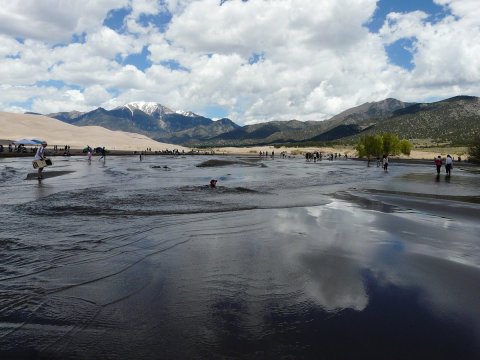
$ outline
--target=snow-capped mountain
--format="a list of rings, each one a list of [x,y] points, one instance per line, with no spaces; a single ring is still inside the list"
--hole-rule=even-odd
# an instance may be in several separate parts
[[[158,113],[162,115],[176,113],[168,108],[158,103],[150,102],[139,101],[137,102],[131,102],[125,105],[117,107],[114,110],[126,108],[130,110],[133,116],[134,110],[139,110],[149,115],[153,115],[154,113]]]
[[[452,98],[432,103],[424,103],[412,104],[390,99],[364,104],[345,111],[325,121],[273,121],[240,127],[229,119],[221,119],[217,121],[185,111],[174,111],[157,103],[139,102],[130,103],[112,110],[100,108],[84,113],[73,111],[46,115],[79,126],[97,125],[113,130],[120,130],[144,134],[160,141],[179,144],[218,146],[231,146],[309,141],[327,141],[340,139],[359,135],[392,132],[406,138],[431,139],[440,142],[456,141],[460,144],[467,144],[480,129],[479,115],[480,111],[480,98],[472,96],[457,96]]]
[[[177,110],[177,111],[174,112],[176,113],[184,116],[191,117],[196,117],[200,116],[190,111]]]
[[[214,137],[222,133],[235,129],[239,126],[226,118],[222,123],[196,114],[190,111],[174,111],[169,108],[158,103],[152,102],[138,101],[126,104],[110,110],[99,108],[89,112],[84,113],[74,112],[49,114],[48,116],[53,117],[68,123],[80,126],[94,125],[104,127],[113,130],[119,130],[144,134],[157,140],[175,143],[183,143],[188,141]]]

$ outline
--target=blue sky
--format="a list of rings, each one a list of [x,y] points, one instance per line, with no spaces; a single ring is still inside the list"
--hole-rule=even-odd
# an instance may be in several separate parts
[[[383,25],[387,15],[390,13],[395,12],[406,13],[416,11],[423,11],[438,20],[445,17],[449,13],[448,9],[435,3],[431,0],[381,0],[377,2],[377,7],[373,15],[372,21],[366,25],[373,32],[377,32]]]
[[[378,32],[384,23],[388,14],[393,12],[402,13],[406,13],[416,11],[422,11],[429,14],[431,21],[436,22],[440,21],[450,14],[447,8],[434,3],[432,0],[380,0],[377,4],[377,8],[370,22],[365,25],[373,32]],[[391,62],[408,70],[412,70],[414,67],[412,53],[412,47],[414,39],[408,38],[399,40],[391,44],[385,46],[386,51]]]
[[[176,110],[189,110],[213,118],[229,117],[240,123],[252,123],[271,120],[322,120],[355,105],[392,96],[405,101],[427,101],[463,94],[478,95],[480,79],[477,52],[479,40],[480,16],[476,0],[286,0],[279,2],[260,0],[107,0],[100,2],[89,0],[70,0],[68,8],[59,8],[54,0],[30,0],[20,1],[0,0],[0,68],[0,107],[6,111],[24,112],[87,111],[97,107],[112,108],[133,101],[155,101]]]
[[[415,11],[422,11],[430,15],[432,21],[436,22],[441,20],[446,16],[450,14],[447,8],[434,3],[432,0],[381,0],[377,2],[377,7],[372,17],[365,25],[371,32],[377,33],[383,25],[388,14],[393,12],[404,13]],[[390,61],[395,64],[409,70],[413,69],[412,58],[412,43],[413,39],[403,39],[390,44],[385,47]],[[111,10],[104,21],[104,25],[112,29],[121,33],[125,31],[124,26],[124,19],[131,13],[131,9],[125,8]],[[166,30],[172,18],[172,14],[166,11],[154,16],[142,16],[139,21],[146,26],[150,23],[154,24],[163,32]],[[142,71],[152,65],[148,58],[149,53],[145,47],[141,54],[135,54],[128,57],[123,63],[132,64]],[[256,62],[262,54],[254,53],[251,58],[251,62]]]

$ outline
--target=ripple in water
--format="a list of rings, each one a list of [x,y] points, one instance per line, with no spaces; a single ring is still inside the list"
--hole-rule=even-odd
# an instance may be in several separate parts
[[[379,353],[388,358],[476,359],[480,353],[480,313],[478,309],[479,264],[478,223],[462,213],[478,211],[478,205],[455,203],[447,217],[435,215],[435,208],[425,211],[429,198],[422,198],[422,207],[413,211],[399,200],[392,203],[362,190],[388,187],[402,193],[409,192],[403,176],[413,169],[393,166],[388,176],[362,164],[342,162],[311,165],[297,159],[271,160],[268,167],[228,165],[210,168],[197,168],[198,159],[157,159],[158,164],[168,164],[171,171],[152,170],[153,158],[151,163],[125,163],[125,159],[109,158],[105,164],[68,161],[65,169],[76,171],[67,178],[58,177],[39,184],[25,184],[17,179],[24,176],[19,162],[10,173],[9,191],[0,193],[0,200],[8,205],[0,207],[0,358],[41,358],[58,359],[117,358],[376,358]],[[454,186],[456,193],[478,194],[471,180],[452,184],[441,183],[432,192]],[[222,179],[214,190],[206,186],[210,178]]]

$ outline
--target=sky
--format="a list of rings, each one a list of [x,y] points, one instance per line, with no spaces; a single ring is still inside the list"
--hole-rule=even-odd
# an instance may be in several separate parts
[[[111,109],[133,101],[153,101],[175,110],[191,111],[215,119],[227,117],[242,125],[274,120],[324,120],[354,106],[391,97],[410,102],[431,102],[459,95],[480,96],[480,0],[81,0],[0,0],[0,111],[49,113],[64,111],[90,111],[99,107]]]

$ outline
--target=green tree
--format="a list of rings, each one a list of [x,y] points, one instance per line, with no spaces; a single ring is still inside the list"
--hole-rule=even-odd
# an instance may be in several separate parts
[[[413,145],[407,140],[405,139],[401,139],[399,145],[399,149],[401,153],[406,155],[410,155]]]
[[[359,157],[367,157],[368,161],[368,166],[372,156],[376,156],[376,157],[381,155],[383,150],[383,141],[382,136],[378,135],[368,135],[360,138],[360,140],[356,148],[359,154]]]
[[[371,143],[372,155],[379,157],[382,155],[383,151],[384,144],[383,139],[381,135],[376,135],[371,139]]]
[[[474,140],[469,148],[469,161],[476,163],[480,163],[480,136],[477,136],[475,140]]]
[[[397,135],[390,133],[386,133],[382,135],[383,143],[383,154],[386,155],[398,155],[400,152],[400,140]]]
[[[397,155],[401,153],[409,155],[413,146],[408,140],[404,139],[400,140],[397,135],[389,133],[379,135],[368,135],[361,137],[356,147],[359,157],[367,157],[369,166],[371,156],[379,157],[383,155]]]

